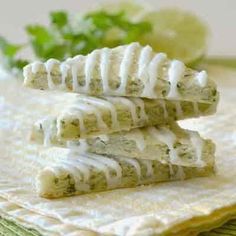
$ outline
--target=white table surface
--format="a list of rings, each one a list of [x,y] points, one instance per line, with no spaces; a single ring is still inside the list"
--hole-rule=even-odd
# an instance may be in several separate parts
[[[176,6],[180,8],[189,10],[200,16],[209,26],[211,30],[211,36],[209,42],[209,55],[217,55],[236,56],[236,0],[145,0],[155,8],[160,8],[172,6]],[[99,0],[42,0],[38,1],[34,0],[0,0],[1,4],[0,11],[0,34],[5,36],[17,42],[23,42],[26,37],[23,28],[26,24],[38,22],[39,23],[48,23],[48,12],[53,10],[64,9],[70,11],[71,13],[75,13],[79,11],[83,11],[103,1]],[[112,1],[116,0],[109,0]]]

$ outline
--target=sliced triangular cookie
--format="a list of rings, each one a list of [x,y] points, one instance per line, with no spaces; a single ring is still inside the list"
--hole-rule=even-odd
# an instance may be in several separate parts
[[[208,115],[214,113],[216,108],[217,102],[211,104],[174,101],[160,100],[155,100],[136,98],[114,97],[101,97],[99,98],[82,95],[76,95],[68,104],[65,108],[63,107],[53,122],[55,123],[57,131],[57,135],[60,139],[69,140],[75,140],[96,135],[110,133],[118,131],[127,130],[134,128],[147,126],[164,124],[171,120],[179,120],[189,118],[198,117],[202,115]],[[49,121],[46,119],[43,124],[38,123],[39,129],[47,129],[51,126]]]
[[[77,141],[70,141],[68,142],[58,139],[57,135],[56,122],[53,120],[42,120],[37,122],[33,128],[31,136],[32,140],[42,144],[48,145],[50,144],[62,147],[68,147],[78,152],[82,153],[86,152],[107,155],[123,156],[123,157],[152,160],[157,160],[163,163],[168,163],[176,165],[198,167],[204,166],[209,164],[208,161],[212,162],[213,157],[208,157],[214,154],[214,145],[210,140],[206,140],[200,137],[200,135],[195,131],[193,131],[182,129],[174,122],[165,125],[157,126],[151,126],[143,128],[138,128],[127,131],[117,132],[109,134],[90,137],[86,139],[80,139]]]
[[[55,198],[74,195],[78,195],[91,192],[95,192],[128,187],[134,187],[139,185],[148,184],[166,181],[184,179],[203,176],[206,176],[214,172],[214,162],[204,167],[185,167],[161,164],[159,161],[153,160],[144,160],[122,157],[106,156],[91,154],[80,154],[71,152],[69,149],[54,148],[42,154],[44,159],[55,159],[56,164],[51,166],[46,167],[38,174],[36,181],[36,187],[39,195],[48,198]]]
[[[172,100],[180,100],[204,102],[209,103],[214,102],[217,96],[216,86],[208,77],[205,71],[198,72],[186,67],[182,62],[175,60],[169,60],[165,54],[161,53],[155,53],[149,45],[144,47],[137,43],[130,43],[132,44],[117,47],[112,49],[106,48],[95,50],[86,56],[79,55],[73,58],[70,58],[63,62],[51,59],[44,63],[40,62],[35,62],[26,66],[24,69],[25,85],[29,87],[40,89],[57,89],[98,96],[102,95],[109,96],[120,96],[141,97],[154,99],[159,98],[164,98]]]

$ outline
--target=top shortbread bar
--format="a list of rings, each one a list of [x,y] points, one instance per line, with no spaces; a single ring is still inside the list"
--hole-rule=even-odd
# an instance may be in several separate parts
[[[205,71],[198,72],[186,67],[181,61],[168,59],[166,55],[162,53],[155,53],[149,45],[144,47],[137,43],[130,43],[132,44],[117,47],[112,49],[106,48],[95,50],[86,56],[80,55],[62,62],[52,59],[45,62],[35,62],[24,67],[25,86],[38,89],[51,89],[75,92],[96,96],[119,96],[140,97],[153,99],[160,98],[190,101],[195,101],[207,103],[214,102],[218,94],[214,82],[209,79]]]

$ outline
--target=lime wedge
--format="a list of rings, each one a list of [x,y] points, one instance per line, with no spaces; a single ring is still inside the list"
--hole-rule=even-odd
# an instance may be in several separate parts
[[[144,15],[141,20],[150,22],[153,26],[153,31],[148,34],[143,36],[139,41],[143,44],[148,44],[153,47],[154,50],[158,52],[163,52],[167,53],[169,57],[181,60],[187,64],[192,64],[204,55],[206,51],[208,30],[204,23],[201,22],[196,16],[184,11],[176,9],[161,9],[163,10],[150,12]]]

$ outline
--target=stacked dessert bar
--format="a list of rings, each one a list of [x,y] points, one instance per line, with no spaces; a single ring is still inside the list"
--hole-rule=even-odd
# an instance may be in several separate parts
[[[155,53],[150,46],[142,46],[136,42],[110,49],[108,48],[98,49],[85,56],[79,55],[61,62],[51,59],[46,62],[35,62],[28,65],[24,68],[24,85],[28,87],[43,90],[59,90],[66,100],[64,106],[58,108],[54,115],[44,117],[33,125],[31,135],[31,140],[47,146],[46,151],[42,151],[43,158],[55,160],[54,165],[45,167],[37,176],[36,187],[39,195],[48,198],[54,198],[127,187],[132,187],[166,181],[170,181],[210,175],[214,172],[214,157],[215,147],[211,140],[204,139],[195,131],[181,129],[175,121],[213,114],[216,110],[218,99],[218,94],[214,82],[209,79],[205,71],[198,72],[186,67],[181,61],[168,59],[164,53]],[[66,97],[63,93],[69,93]]]

